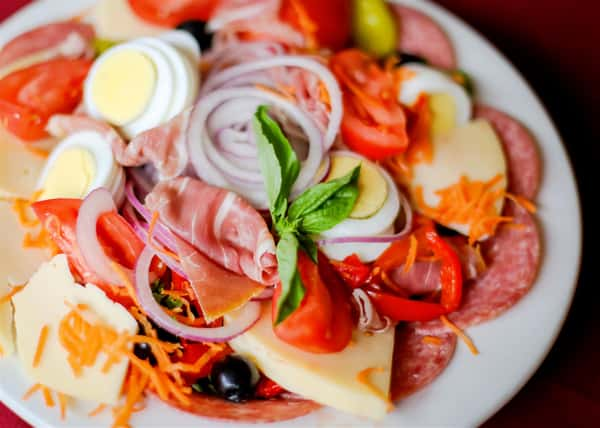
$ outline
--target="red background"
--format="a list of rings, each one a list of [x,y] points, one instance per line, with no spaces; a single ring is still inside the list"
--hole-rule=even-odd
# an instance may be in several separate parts
[[[556,0],[534,1],[508,0],[438,0],[438,2],[465,20],[498,46],[526,77],[540,96],[560,130],[574,165],[582,197],[597,192],[598,179],[596,171],[600,160],[600,2],[593,0]],[[594,242],[600,237],[590,198],[583,198],[585,232],[583,264],[576,297],[565,327],[550,354],[536,374],[515,398],[485,424],[486,428],[513,426],[543,427],[554,426],[584,427],[598,424],[600,420],[600,319],[597,314],[598,280],[592,267],[598,252]],[[0,404],[0,428],[9,427],[19,428],[26,426]],[[29,2],[29,0],[0,0],[0,20]]]

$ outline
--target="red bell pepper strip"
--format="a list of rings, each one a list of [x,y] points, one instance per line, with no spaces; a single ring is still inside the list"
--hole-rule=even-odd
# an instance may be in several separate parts
[[[256,387],[255,392],[255,396],[259,398],[268,399],[273,398],[278,396],[286,390],[278,384],[272,380],[266,377],[262,377],[259,381]]]
[[[404,298],[377,290],[371,289],[365,289],[374,305],[380,315],[386,316],[395,321],[427,321],[438,317],[447,313],[446,309],[439,303],[432,303]]]
[[[364,264],[356,254],[352,254],[344,259],[343,261],[337,261],[331,260],[330,262],[346,284],[353,288],[358,288],[364,285],[367,281],[371,273],[371,269],[368,265]]]

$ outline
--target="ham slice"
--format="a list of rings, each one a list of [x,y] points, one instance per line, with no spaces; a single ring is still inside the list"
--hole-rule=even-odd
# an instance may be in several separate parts
[[[161,180],[166,180],[177,177],[183,174],[188,163],[188,154],[186,142],[186,133],[191,112],[191,109],[187,109],[164,124],[135,136],[127,145],[123,140],[112,146],[115,157],[120,164],[128,167],[139,166],[150,163],[155,167]]]
[[[4,75],[16,70],[30,66],[36,63],[42,62],[61,57],[71,59],[84,58],[91,59],[94,55],[94,49],[92,43],[94,36],[94,31],[92,25],[70,21],[63,21],[49,24],[24,33],[9,41],[0,51],[0,75]]]
[[[152,212],[158,212],[161,222],[173,232],[221,266],[239,275],[244,275],[253,280],[266,285],[274,284],[278,280],[274,241],[262,216],[243,199],[234,193],[189,177],[182,177],[160,182],[146,198],[146,205]]]
[[[111,147],[113,147],[125,144],[122,138],[116,130],[106,123],[94,119],[87,116],[78,114],[77,115],[57,114],[50,118],[46,126],[46,130],[52,137],[63,138],[71,134],[82,131],[93,131],[101,134],[103,138],[111,144]]]

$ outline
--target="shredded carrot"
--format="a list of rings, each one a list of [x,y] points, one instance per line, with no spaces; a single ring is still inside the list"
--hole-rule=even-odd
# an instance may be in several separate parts
[[[30,144],[24,144],[25,149],[32,154],[43,159],[45,159],[49,156],[49,152],[46,150],[36,147],[35,147]]]
[[[254,84],[255,88],[268,93],[272,94],[289,101],[296,102],[296,98],[292,95],[286,90],[282,88],[282,90],[278,90],[266,85],[262,84]]]
[[[508,229],[519,230],[524,230],[526,227],[526,225],[521,223],[509,223],[510,224],[506,224],[504,227]]]
[[[478,272],[482,272],[486,270],[487,268],[487,264],[481,253],[481,247],[478,243],[474,248],[474,252],[477,260],[476,267]],[[514,225],[513,224],[512,222],[509,226],[510,226]]]
[[[440,318],[443,324],[448,328],[465,343],[473,355],[478,355],[479,351],[473,343],[471,339],[457,326],[453,323],[443,314]]]
[[[1,297],[0,298],[0,305],[9,302],[14,296],[25,288],[25,284],[19,284],[21,285],[16,285],[12,286],[10,292],[5,295]]]
[[[41,387],[45,403],[47,407],[53,407],[55,406],[55,402],[52,396],[52,393],[50,389],[42,385],[42,387]]]
[[[63,393],[57,392],[58,399],[61,417],[62,420],[65,420],[66,416],[67,406],[67,397]]]
[[[137,299],[137,294],[134,289],[133,285],[121,266],[115,262],[111,262],[111,266],[115,272],[119,277],[133,301],[139,306]]]
[[[42,388],[42,385],[40,383],[36,383],[26,391],[26,392],[22,398],[22,400],[26,401],[27,400],[35,393]]]
[[[147,244],[152,248],[158,252],[166,255],[179,262],[179,256],[175,253],[156,244],[153,239],[154,231],[155,228],[159,219],[159,213],[154,211],[151,221],[149,225],[147,240]]]
[[[415,203],[424,214],[443,224],[465,224],[469,226],[469,243],[471,244],[486,236],[492,236],[499,224],[511,222],[513,217],[497,216],[496,203],[506,196],[506,192],[497,188],[504,179],[503,175],[499,174],[488,181],[471,180],[463,175],[457,183],[435,193],[441,198],[436,207],[428,206],[424,199],[422,186],[417,186],[414,190]]]
[[[300,0],[291,0],[290,4],[296,17],[298,25],[300,29],[306,40],[306,45],[309,50],[316,50],[319,46],[316,38],[316,34],[318,27],[316,23],[311,19],[306,10],[304,6]]]
[[[432,345],[439,346],[442,344],[442,340],[439,337],[427,335],[428,336],[424,336],[422,340],[423,342],[424,343]]]
[[[105,410],[107,406],[106,404],[101,404],[87,414],[89,415],[87,416],[92,417],[97,416]]]
[[[138,307],[131,307],[129,311],[136,320],[142,325],[144,334],[151,337],[155,338],[157,337],[157,333],[155,329],[150,322],[146,316]]]
[[[47,340],[48,332],[50,327],[46,324],[41,329],[36,350],[33,361],[33,367],[38,367],[40,362]]]
[[[386,370],[382,367],[369,367],[360,371],[357,376],[357,381],[362,384],[366,387],[375,395],[387,403],[389,409],[394,408],[389,398],[387,393],[385,393],[378,388],[370,381],[370,377],[372,373],[381,373]]]
[[[410,243],[408,252],[404,268],[404,273],[408,273],[414,264],[415,261],[417,256],[418,242],[414,235],[415,234],[411,234],[409,239]]]
[[[506,193],[506,197],[519,205],[525,209],[529,212],[533,214],[536,213],[537,209],[536,205],[532,202],[521,196],[510,194],[512,193]]]

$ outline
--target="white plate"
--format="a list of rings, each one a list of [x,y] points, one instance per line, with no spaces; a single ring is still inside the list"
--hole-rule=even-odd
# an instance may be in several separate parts
[[[532,132],[539,144],[544,167],[541,190],[536,202],[539,208],[538,217],[543,234],[544,249],[540,273],[532,291],[516,306],[498,319],[468,330],[482,354],[475,357],[460,343],[449,367],[429,387],[401,402],[380,426],[475,426],[483,422],[514,396],[540,365],[553,343],[565,319],[575,288],[580,260],[581,242],[580,208],[574,177],[558,133],[538,99],[515,68],[488,42],[459,19],[434,4],[419,0],[402,0],[434,18],[450,35],[459,57],[459,63],[475,80],[480,101],[506,111],[523,122]],[[91,419],[86,416],[87,406],[79,405],[71,409],[66,422],[60,422],[57,409],[47,409],[37,396],[24,403],[21,398],[30,384],[13,358],[0,359],[0,399],[31,424],[35,426],[110,426],[110,417],[105,415]],[[0,26],[0,46],[16,34],[44,22],[71,15],[94,1],[69,2],[61,0],[41,0],[12,17]],[[195,417],[172,409],[152,400],[146,410],[134,416],[132,424],[139,427],[194,426],[233,426]],[[274,424],[276,428],[287,427],[344,425],[365,426],[368,422],[327,409],[290,422]]]

